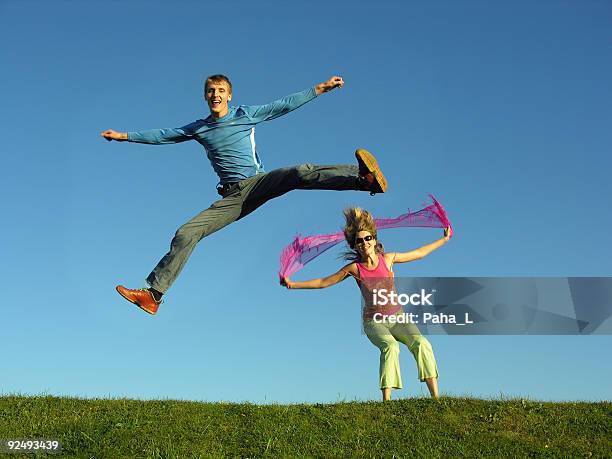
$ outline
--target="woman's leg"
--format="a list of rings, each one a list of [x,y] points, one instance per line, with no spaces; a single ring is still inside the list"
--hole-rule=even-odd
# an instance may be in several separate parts
[[[433,378],[426,378],[425,381],[432,397],[437,399],[439,396],[438,392],[438,388],[437,377]]]
[[[410,323],[403,324],[395,324],[389,329],[396,339],[406,345],[414,357],[417,364],[418,374],[419,379],[427,384],[430,394],[434,398],[438,398],[438,371],[436,362],[432,347],[428,340],[421,334],[415,324]]]
[[[369,340],[380,349],[379,374],[379,381],[384,401],[390,400],[392,388],[401,389],[402,385],[399,357],[400,350],[398,342],[391,334],[385,324],[378,324],[372,321],[364,321],[364,330]]]

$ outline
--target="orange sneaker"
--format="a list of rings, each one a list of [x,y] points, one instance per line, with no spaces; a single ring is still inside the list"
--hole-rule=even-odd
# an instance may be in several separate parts
[[[355,153],[359,166],[359,175],[361,179],[361,182],[365,189],[373,195],[376,193],[383,193],[387,191],[387,181],[384,175],[380,169],[376,160],[371,153],[364,149],[357,149]]]
[[[129,289],[119,284],[116,288],[117,292],[127,300],[134,304],[135,304],[148,313],[154,315],[157,311],[161,302],[156,301],[151,292],[147,289]]]

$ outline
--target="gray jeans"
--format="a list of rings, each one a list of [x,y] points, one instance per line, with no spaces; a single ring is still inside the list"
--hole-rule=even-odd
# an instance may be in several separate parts
[[[243,180],[223,198],[217,201],[179,228],[171,242],[170,250],[160,261],[147,278],[147,283],[157,291],[165,293],[176,279],[196,245],[200,240],[233,222],[244,217],[268,201],[296,189],[329,190],[363,190],[358,181],[358,167],[354,165],[319,166],[311,164],[303,164],[296,166],[278,169]]]

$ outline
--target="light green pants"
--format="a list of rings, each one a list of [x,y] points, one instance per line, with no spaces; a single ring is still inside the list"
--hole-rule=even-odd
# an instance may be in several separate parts
[[[416,361],[418,370],[418,376],[421,381],[430,378],[438,378],[438,372],[434,354],[430,343],[420,332],[414,323],[377,323],[372,320],[364,320],[364,331],[371,342],[380,349],[380,365],[379,372],[381,389],[387,388],[402,389],[402,383],[399,358],[400,351],[399,342],[404,343],[413,355]]]

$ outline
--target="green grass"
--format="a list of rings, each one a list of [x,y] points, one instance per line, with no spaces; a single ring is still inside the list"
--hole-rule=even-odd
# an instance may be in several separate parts
[[[567,402],[559,403],[522,400],[487,400],[463,398],[443,398],[438,401],[419,398],[382,402],[350,402],[308,405],[266,405],[194,402],[165,400],[145,401],[122,399],[83,399],[50,397],[2,396],[0,400],[0,438],[57,438],[63,443],[62,457],[118,458],[123,457],[181,458],[196,457],[385,457],[516,456],[610,457],[612,453],[612,402]]]

